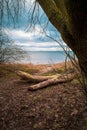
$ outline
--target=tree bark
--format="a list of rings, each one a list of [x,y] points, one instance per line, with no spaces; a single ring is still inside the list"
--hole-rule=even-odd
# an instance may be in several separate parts
[[[54,26],[56,29],[60,31],[62,37],[65,42],[72,50],[76,55],[78,59],[80,67],[84,74],[86,79],[87,79],[87,7],[86,0],[66,0],[68,1],[64,0],[37,0],[40,5],[43,9],[47,16],[49,20]]]

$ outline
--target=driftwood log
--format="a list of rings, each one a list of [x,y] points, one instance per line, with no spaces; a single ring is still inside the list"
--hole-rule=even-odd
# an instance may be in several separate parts
[[[32,75],[28,73],[21,71],[17,71],[17,73],[16,71],[17,75],[21,77],[21,79],[25,80],[29,82],[33,82],[36,83],[44,81],[49,79],[56,78],[57,78],[61,75],[56,74],[58,75],[48,76],[44,76]]]
[[[47,87],[48,86],[53,85],[59,83],[64,83],[72,81],[74,79],[75,75],[69,75],[69,77],[65,76],[62,78],[56,78],[58,77],[52,78],[47,80],[34,85],[30,86],[29,86],[28,90],[32,90],[32,91],[36,90]]]
[[[75,77],[75,74],[61,75],[63,76],[56,74],[58,75],[48,76],[44,76],[32,75],[28,73],[21,71],[17,71],[19,72],[16,72],[18,76],[20,76],[22,79],[27,81],[28,82],[37,83],[37,84],[30,86],[29,86],[28,90],[32,90],[32,91],[40,89],[45,87],[59,83],[64,83],[72,81]]]

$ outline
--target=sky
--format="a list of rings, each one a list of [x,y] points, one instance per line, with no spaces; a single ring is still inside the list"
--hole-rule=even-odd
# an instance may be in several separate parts
[[[33,15],[33,20],[30,19],[31,15],[33,11],[34,5],[34,0],[26,0],[26,5],[25,3],[26,8],[25,9],[23,8],[21,9],[20,14],[22,14],[22,15],[18,17],[17,21],[16,21],[13,22],[13,20],[11,16],[8,22],[8,19],[6,15],[4,18],[3,26],[4,30],[9,37],[10,38],[14,41],[14,43],[22,47],[22,49],[29,51],[62,51],[62,48],[58,45],[59,44],[46,36],[49,36],[52,38],[55,38],[58,42],[63,44],[65,47],[65,43],[62,40],[60,33],[56,30],[48,20],[45,14],[41,8],[39,6],[39,12],[36,10],[38,10],[38,6],[37,6],[34,14]],[[14,22],[15,22],[15,26],[14,23]]]

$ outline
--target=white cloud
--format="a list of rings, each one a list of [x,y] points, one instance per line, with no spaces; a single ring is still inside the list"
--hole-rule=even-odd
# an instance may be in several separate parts
[[[25,0],[25,6],[27,10],[30,10],[28,9],[32,7],[30,6],[33,6],[36,0]]]
[[[45,38],[43,33],[40,33],[43,31],[41,27],[40,26],[36,26],[34,31],[33,29],[32,32],[26,32],[23,30],[17,30],[13,29],[13,30],[8,29],[4,29],[6,33],[7,33],[9,37],[15,41],[15,45],[16,43],[17,45],[23,47],[21,48],[27,51],[62,51],[63,49],[59,46],[57,42],[50,41],[46,42],[38,41],[36,40],[37,36],[39,39],[39,37],[43,37]]]
[[[35,47],[58,47],[59,45],[55,42],[28,42],[24,43],[18,43],[16,44],[21,44],[21,46],[26,46],[26,47],[30,46]]]
[[[60,48],[58,48],[52,47],[48,48],[36,47],[28,47],[26,48],[22,48],[26,51],[64,51]]]
[[[39,26],[35,26],[35,29],[29,32],[25,32],[24,30],[20,30],[12,29],[13,30],[6,28],[8,29],[4,29],[7,34],[12,38],[15,40],[28,39],[29,41],[32,40],[37,37],[44,36],[41,32],[42,32],[42,28]]]

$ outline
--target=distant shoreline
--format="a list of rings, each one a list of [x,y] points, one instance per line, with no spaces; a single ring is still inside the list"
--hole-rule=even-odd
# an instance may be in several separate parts
[[[5,64],[10,65],[11,64],[15,66],[16,65],[21,66],[19,65],[24,66],[28,66],[39,67],[43,67],[41,68],[46,67],[52,67],[53,66],[58,67],[65,66],[65,61],[63,62],[56,63],[50,64],[40,64],[26,63],[12,63],[14,62],[3,63],[3,66]],[[71,65],[71,62],[69,61],[66,62],[67,65]]]

